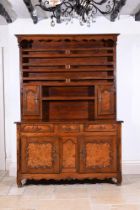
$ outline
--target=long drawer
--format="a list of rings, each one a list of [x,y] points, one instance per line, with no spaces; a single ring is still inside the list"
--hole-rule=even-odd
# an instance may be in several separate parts
[[[83,124],[77,123],[55,123],[47,124],[49,123],[43,124],[34,124],[36,123],[30,124],[24,123],[22,124],[21,125],[21,132],[30,133],[35,133],[52,132],[50,133],[55,132],[60,133],[58,132],[64,133],[73,132],[77,133],[78,132],[94,132],[103,131],[112,132],[116,131],[117,127],[117,124],[113,123],[114,124],[108,124],[103,123],[99,124],[88,123]]]

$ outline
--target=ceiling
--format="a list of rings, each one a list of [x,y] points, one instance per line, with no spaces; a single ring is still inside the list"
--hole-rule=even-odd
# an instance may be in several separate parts
[[[13,20],[17,18],[30,18],[30,15],[27,9],[27,8],[24,3],[23,0],[0,0],[0,3],[5,4],[6,2],[6,1],[10,3],[10,6],[9,5],[9,4],[4,7],[8,8],[8,12],[10,7],[12,7],[11,8],[12,18]],[[140,9],[140,0],[126,0],[126,3],[121,10],[120,14],[123,15],[135,15]],[[6,23],[5,19],[1,16],[0,17],[0,24],[4,24]],[[37,2],[37,0],[32,0],[35,2]],[[15,11],[15,15],[14,13]]]

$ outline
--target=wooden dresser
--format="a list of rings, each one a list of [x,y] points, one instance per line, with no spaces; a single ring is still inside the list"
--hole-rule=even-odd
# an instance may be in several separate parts
[[[110,34],[108,35],[17,35],[20,51],[21,97],[21,122],[17,123],[17,185],[21,187],[23,179],[36,179],[34,180],[47,179],[61,180],[68,179],[101,179],[112,178],[117,184],[121,184],[121,122],[116,121],[116,48],[117,34]]]

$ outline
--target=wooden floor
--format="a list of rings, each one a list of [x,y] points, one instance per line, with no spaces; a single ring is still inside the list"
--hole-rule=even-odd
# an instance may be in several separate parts
[[[9,177],[7,173],[0,171],[0,210],[140,210],[140,175],[127,175],[123,177],[123,182],[122,186],[118,186],[111,184],[102,183],[98,184],[84,184],[62,185],[44,185],[39,184],[37,185],[29,184],[21,188],[17,188],[15,181],[15,177]]]

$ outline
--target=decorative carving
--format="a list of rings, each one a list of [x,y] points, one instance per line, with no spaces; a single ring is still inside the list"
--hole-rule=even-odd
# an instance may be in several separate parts
[[[99,142],[101,143],[87,143],[86,146],[86,167],[101,168],[103,168],[111,166],[111,159],[112,161],[111,154],[111,147],[109,143],[103,143]]]
[[[53,163],[53,147],[51,143],[28,143],[27,146],[27,153],[26,157],[27,161],[27,166],[30,168],[51,168]]]

